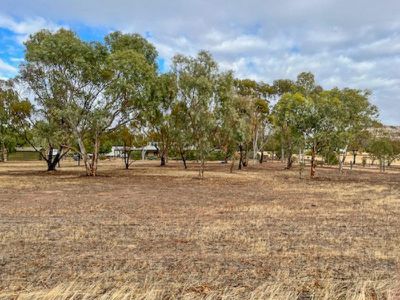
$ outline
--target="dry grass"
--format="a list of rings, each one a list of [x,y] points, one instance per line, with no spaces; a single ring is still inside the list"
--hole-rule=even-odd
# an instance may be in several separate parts
[[[156,162],[138,163],[129,171],[122,170],[122,162],[102,162],[100,176],[96,178],[85,178],[83,170],[66,161],[57,173],[47,174],[40,163],[16,163],[0,164],[0,299],[300,299],[397,299],[400,250],[400,172],[394,169],[386,174],[359,170],[340,175],[333,169],[319,169],[317,180],[299,179],[297,170],[285,171],[279,163],[269,163],[229,175],[229,166],[214,163],[209,165],[205,180],[197,180],[194,165],[186,172],[176,162],[165,168],[159,168]]]

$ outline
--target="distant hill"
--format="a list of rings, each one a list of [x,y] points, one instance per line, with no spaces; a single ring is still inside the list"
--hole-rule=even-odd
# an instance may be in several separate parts
[[[383,130],[393,139],[400,140],[400,126],[389,126],[385,125],[384,127],[383,125]]]

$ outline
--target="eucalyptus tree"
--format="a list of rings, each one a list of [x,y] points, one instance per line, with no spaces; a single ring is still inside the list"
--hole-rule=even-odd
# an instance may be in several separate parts
[[[370,128],[367,128],[363,129],[359,130],[361,131],[355,132],[350,137],[348,146],[348,150],[351,151],[352,155],[352,164],[355,165],[356,163],[356,159],[358,154],[366,150],[369,141],[372,137],[370,132],[368,129]]]
[[[21,100],[19,95],[15,88],[13,81],[9,80],[9,81],[0,80],[0,161],[7,162],[8,158],[8,154],[11,149],[16,146],[19,138],[18,131],[15,129],[19,127],[18,117],[25,118],[26,114],[30,114],[32,109],[30,102],[25,100]]]
[[[239,169],[241,169],[243,164],[243,145],[246,144],[251,136],[251,131],[252,127],[250,121],[250,102],[235,91],[235,82],[232,72],[219,75],[217,86],[217,97],[215,113],[217,122],[216,142],[218,146],[224,153],[226,164],[230,158],[232,160],[231,171],[232,173],[235,162],[238,148],[240,152]]]
[[[151,96],[151,101],[149,109],[146,110],[145,115],[146,127],[148,127],[151,139],[157,142],[157,147],[159,148],[160,156],[160,166],[166,166],[169,151],[172,145],[174,136],[173,133],[173,128],[172,119],[173,108],[176,103],[176,95],[177,93],[176,80],[173,74],[168,73],[166,74],[162,74],[158,76],[153,85]]]
[[[8,158],[8,154],[10,146],[12,145],[14,140],[14,136],[13,132],[11,128],[11,119],[10,117],[11,113],[10,100],[10,96],[13,97],[12,93],[10,93],[10,83],[4,81],[0,81],[0,161],[7,162]]]
[[[277,132],[281,138],[282,146],[286,153],[286,168],[289,169],[293,166],[293,155],[296,150],[303,147],[305,140],[305,125],[304,123],[310,112],[310,104],[306,97],[299,93],[291,94],[286,92],[280,99],[274,107],[273,116],[273,121]]]
[[[390,167],[393,162],[397,160],[400,160],[400,140],[396,139],[390,139],[390,142],[392,147],[392,151],[389,156],[388,159],[388,166]]]
[[[368,135],[368,129],[372,127],[378,116],[378,111],[376,106],[372,105],[369,100],[370,92],[354,89],[347,88],[340,90],[336,88],[330,91],[333,96],[338,98],[341,104],[339,109],[336,111],[337,119],[337,125],[336,130],[337,134],[336,143],[336,152],[338,156],[339,164],[339,170],[341,171],[348,151],[350,147],[353,152],[353,159],[355,164],[355,150],[363,146],[363,143]]]
[[[205,51],[200,51],[196,57],[189,57],[181,55],[177,55],[173,58],[172,65],[172,72],[176,78],[177,94],[177,101],[180,106],[180,112],[184,114],[188,122],[187,124],[188,136],[190,142],[195,148],[200,165],[199,172],[199,177],[204,178],[205,162],[207,155],[213,147],[213,143],[212,139],[216,129],[216,122],[214,113],[216,96],[215,86],[218,75],[218,68],[217,64],[209,53]]]
[[[381,137],[376,137],[371,140],[367,148],[368,152],[373,160],[378,159],[380,163],[380,171],[384,173],[386,165],[390,165],[391,161],[392,161],[397,158],[398,153],[395,152],[399,150],[393,147],[393,142],[386,136],[379,136]]]
[[[119,128],[110,134],[108,135],[108,139],[114,143],[114,144],[121,145],[122,149],[118,149],[122,152],[122,158],[125,169],[128,170],[134,162],[132,158],[132,154],[135,146],[139,146],[141,143],[137,140],[140,140],[140,135],[137,131],[137,126],[134,124],[128,124]]]
[[[343,105],[339,99],[329,91],[323,91],[306,98],[306,116],[303,121],[302,129],[308,146],[311,151],[311,166],[310,175],[313,179],[316,173],[317,160],[316,159],[318,154],[328,147],[330,147],[332,142],[342,133],[338,128],[338,124],[341,118],[340,111],[342,111],[342,105]]]
[[[71,140],[71,136],[62,123],[61,119],[59,125],[49,112],[45,113],[44,111],[36,109],[29,100],[21,96],[18,88],[19,84],[18,80],[14,79],[7,84],[7,91],[4,103],[8,103],[8,109],[7,118],[8,136],[13,138],[19,140],[19,144],[28,144],[37,151],[43,160],[47,162],[47,171],[54,171],[62,158],[68,153]]]
[[[32,123],[30,132],[24,132],[24,136],[27,142],[41,155],[42,159],[46,161],[47,165],[47,171],[55,171],[57,166],[59,166],[61,161],[69,152],[73,143],[73,138],[71,132],[66,128],[65,124],[59,123],[50,117],[51,118],[46,118],[38,119]],[[45,149],[45,154],[43,154],[42,149]],[[35,113],[40,115],[40,111]]]
[[[243,97],[248,101],[251,109],[250,112],[251,136],[253,155],[253,160],[255,163],[258,152],[261,146],[265,145],[265,138],[269,136],[266,134],[268,129],[267,127],[269,119],[269,98],[273,92],[271,87],[266,84],[247,79],[240,80],[235,80],[235,89],[238,96]]]
[[[74,33],[68,30],[62,29],[54,33],[44,30],[32,35],[25,44],[26,48],[25,62],[21,66],[21,78],[27,85],[34,96],[36,102],[41,110],[52,115],[59,125],[61,123],[66,125],[76,140],[85,164],[87,175],[95,176],[97,172],[97,165],[99,156],[100,142],[103,136],[136,118],[144,108],[150,92],[150,87],[155,75],[156,69],[155,59],[157,55],[155,48],[142,37],[135,34],[124,34],[116,32],[106,36],[104,43],[83,41]],[[92,148],[94,152],[90,155],[86,148]]]
[[[180,157],[182,161],[184,168],[187,169],[187,151],[192,149],[192,144],[190,140],[191,136],[191,132],[188,128],[189,120],[189,115],[186,110],[187,110],[186,104],[181,102],[177,102],[173,104],[170,117],[170,133],[172,137],[171,143],[171,147]]]

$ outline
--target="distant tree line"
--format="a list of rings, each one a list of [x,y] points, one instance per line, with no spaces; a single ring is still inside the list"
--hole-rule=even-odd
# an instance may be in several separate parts
[[[161,166],[166,165],[172,153],[181,159],[185,168],[190,154],[195,154],[195,158],[199,163],[199,176],[203,178],[206,161],[212,151],[218,149],[225,162],[232,161],[232,171],[237,160],[239,169],[248,166],[250,158],[255,163],[262,163],[265,150],[275,151],[280,159],[285,160],[288,170],[292,167],[295,154],[301,164],[306,153],[311,155],[310,170],[311,177],[315,176],[318,156],[335,163],[342,169],[347,153],[352,151],[354,155],[368,148],[377,160],[391,162],[399,156],[399,144],[387,137],[374,138],[370,129],[377,126],[378,109],[369,102],[370,92],[350,88],[325,90],[315,82],[314,74],[301,72],[295,80],[281,79],[269,84],[248,79],[236,79],[233,72],[221,71],[217,63],[207,51],[200,51],[196,57],[177,55],[172,59],[170,72],[160,73],[157,66],[158,51],[151,43],[139,35],[114,32],[106,36],[103,42],[86,42],[69,30],[62,29],[54,33],[44,30],[32,35],[25,43],[25,59],[16,78],[0,83],[0,145],[2,161],[7,160],[7,152],[22,144],[48,149],[41,154],[50,171],[55,170],[60,160],[69,152],[78,153],[84,163],[87,175],[96,177],[100,153],[108,151],[112,144],[122,145],[127,152],[126,169],[130,166],[130,150],[134,146],[142,146],[148,141],[157,141]]]

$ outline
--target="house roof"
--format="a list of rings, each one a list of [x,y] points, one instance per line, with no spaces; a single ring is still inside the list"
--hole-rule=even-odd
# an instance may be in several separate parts
[[[35,148],[31,147],[16,147],[15,151],[16,150],[18,152],[36,152]],[[41,147],[36,147],[36,149],[40,151],[44,149]]]

